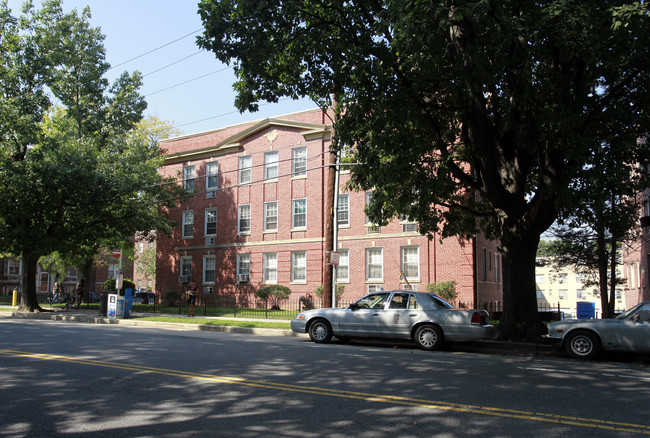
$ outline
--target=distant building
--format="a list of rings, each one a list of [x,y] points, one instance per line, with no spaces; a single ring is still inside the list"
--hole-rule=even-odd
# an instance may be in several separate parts
[[[635,238],[624,243],[623,248],[623,275],[626,281],[624,288],[627,301],[631,305],[650,300],[650,188],[646,188],[639,196],[641,208],[640,223],[636,233]]]
[[[247,297],[263,285],[278,284],[288,286],[295,298],[310,293],[323,283],[328,256],[325,250],[327,163],[332,128],[328,115],[320,110],[312,110],[162,141],[161,147],[168,155],[160,172],[165,176],[178,177],[181,184],[194,193],[180,208],[168,212],[178,225],[170,236],[160,235],[157,239],[157,266],[155,284],[159,296],[169,291],[182,291],[191,279],[196,280],[205,296],[231,295]],[[407,288],[424,291],[427,284],[442,281],[457,281],[456,304],[473,307],[502,300],[502,262],[496,244],[480,235],[471,239],[456,237],[442,240],[438,235],[432,241],[419,235],[417,223],[396,219],[384,227],[369,223],[363,209],[372,196],[372,192],[350,192],[345,189],[350,173],[343,170],[340,175],[338,206],[337,284],[345,286],[343,299],[352,300],[374,290]]]
[[[558,310],[564,313],[564,318],[576,318],[578,302],[588,302],[594,304],[596,318],[602,318],[602,308],[600,294],[597,286],[585,287],[586,275],[567,268],[556,270],[543,258],[538,258],[535,271],[536,279],[536,286],[537,302],[539,310]],[[625,311],[626,306],[625,297],[622,289],[616,291],[615,306],[615,312]]]

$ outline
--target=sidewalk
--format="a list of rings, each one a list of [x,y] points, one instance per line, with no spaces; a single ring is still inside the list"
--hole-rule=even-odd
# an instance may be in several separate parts
[[[188,318],[188,323],[174,322],[145,321],[140,318],[147,317],[170,317],[183,318],[187,316],[156,313],[132,313],[131,317],[115,319],[99,316],[96,309],[55,309],[51,312],[31,313],[17,312],[15,308],[7,307],[0,307],[0,317],[5,316],[17,319],[25,319],[59,321],[104,324],[116,324],[127,326],[152,327],[184,331],[207,331],[248,334],[263,336],[307,337],[307,334],[297,334],[288,329],[259,328],[212,325],[192,323],[193,318]],[[484,341],[460,342],[450,344],[449,349],[455,351],[479,353],[525,355],[548,355],[553,353],[557,350],[551,345],[495,341],[488,340]],[[202,319],[221,320],[260,321],[259,319],[252,319],[228,317],[198,317]],[[279,322],[291,322],[287,321],[272,320]]]

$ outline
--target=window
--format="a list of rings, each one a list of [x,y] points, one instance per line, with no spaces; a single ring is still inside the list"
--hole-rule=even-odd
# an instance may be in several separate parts
[[[558,276],[558,282],[561,283],[566,283],[568,278],[568,274],[566,273],[559,273]]]
[[[338,197],[338,201],[337,216],[338,226],[350,226],[349,217],[349,194],[340,194]]]
[[[206,190],[210,191],[211,190],[218,190],[218,162],[211,162],[206,164]]]
[[[264,231],[277,231],[278,227],[278,205],[277,201],[265,203],[264,210]]]
[[[307,147],[295,147],[292,152],[292,172],[294,177],[301,176],[306,176],[307,172]]]
[[[544,283],[545,281],[545,275],[543,274],[537,274],[536,273],[535,278],[536,283]]]
[[[539,299],[543,299],[544,297],[544,291],[542,290],[536,290],[536,298]]]
[[[138,252],[141,253],[144,251],[144,242],[139,242],[138,245]]]
[[[117,278],[118,274],[119,268],[117,264],[112,264],[108,265],[108,278],[110,279]]]
[[[560,289],[559,292],[559,299],[568,299],[568,290],[566,289]]]
[[[306,199],[297,199],[292,202],[293,206],[292,213],[292,228],[296,229],[299,228],[306,228]]]
[[[20,267],[21,265],[21,260],[11,259],[7,258],[5,264],[6,268],[6,275],[11,276],[19,276],[21,273]]]
[[[205,209],[205,236],[215,236],[217,233],[217,209],[215,208]]]
[[[189,238],[193,237],[194,215],[194,211],[184,211],[182,214],[182,238]]]
[[[339,264],[336,269],[336,276],[338,281],[349,281],[349,249],[339,249]]]
[[[251,156],[243,156],[239,158],[239,184],[244,184],[251,183],[252,179],[252,160]]]
[[[215,256],[203,256],[203,283],[215,283],[215,271],[216,273],[215,266],[216,260]]]
[[[582,300],[586,299],[586,291],[583,289],[579,289],[576,291],[576,295],[578,300]]]
[[[237,283],[248,283],[250,280],[250,254],[239,254],[237,257]]]
[[[265,152],[265,164],[264,169],[265,175],[265,179],[278,179],[278,151],[273,151],[271,152]]]
[[[401,249],[402,263],[402,272],[405,277],[410,280],[415,280],[419,279],[419,247],[404,247]]]
[[[383,280],[383,248],[366,248],[366,280],[369,281]]]
[[[188,283],[191,279],[192,271],[192,258],[187,256],[183,256],[180,260],[180,276],[186,278]]]
[[[183,166],[183,187],[188,191],[194,191],[195,187],[195,166]]]
[[[265,253],[263,256],[263,268],[264,270],[263,275],[263,279],[264,283],[269,282],[273,283],[277,282],[277,253]]]
[[[365,201],[366,209],[367,209],[371,202],[373,196],[373,192],[371,191],[367,191],[365,194]],[[372,224],[371,220],[370,219],[366,213],[366,224]]]
[[[501,280],[501,267],[500,260],[501,262],[500,254],[494,254],[494,266],[495,278],[495,282],[500,282]]]
[[[293,282],[306,282],[306,251],[296,251],[291,254],[292,259],[291,280]]]
[[[245,233],[250,233],[251,227],[250,205],[240,205],[238,209],[238,233],[242,234]]]

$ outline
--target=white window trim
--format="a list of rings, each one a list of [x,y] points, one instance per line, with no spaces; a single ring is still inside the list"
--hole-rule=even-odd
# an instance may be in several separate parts
[[[291,283],[298,283],[303,284],[307,282],[307,258],[306,251],[291,251]],[[303,257],[304,266],[296,266],[296,260],[298,255],[304,256]],[[302,269],[304,272],[304,278],[296,278],[296,273],[297,269]]]
[[[350,279],[350,264],[349,249],[339,249],[339,264],[336,269],[337,277],[337,282],[345,282],[349,283]],[[341,277],[339,273],[340,266],[346,266],[348,272],[346,277]],[[340,262],[344,260],[348,260],[346,264]]]
[[[279,214],[279,206],[278,201],[271,201],[269,202],[265,202],[264,205],[264,231],[269,232],[277,232],[278,230]],[[267,227],[267,206],[272,205],[270,204],[275,204],[275,214],[276,212],[275,219],[276,219],[275,224],[275,228],[271,228]]]
[[[278,266],[277,253],[273,252],[274,253],[263,253],[263,282],[266,284],[277,284],[278,270]],[[271,269],[269,261],[274,261],[274,267],[273,269],[275,273],[275,279],[270,279],[269,273]]]
[[[249,204],[238,205],[237,226],[238,234],[250,234],[252,225],[252,222],[251,205]],[[242,217],[241,215],[243,206],[244,207],[248,207],[248,213],[249,229],[247,230],[242,230],[241,227],[241,221]]]
[[[192,210],[186,210],[182,212],[182,238],[193,238],[194,236],[194,230],[195,218],[194,211]],[[189,214],[191,214],[192,218],[192,222],[191,235],[186,234],[186,225],[190,225],[186,223],[186,219]]]
[[[179,262],[179,271],[181,276],[186,275],[187,275],[192,278],[192,257],[190,256],[181,256]],[[183,271],[184,262],[186,262],[189,261],[189,274],[184,274]]]
[[[217,228],[216,224],[218,223],[218,217],[217,208],[212,207],[214,208],[207,208],[205,209],[204,218],[204,235],[207,236],[216,236],[217,234]],[[215,232],[213,233],[208,233],[208,216],[209,212],[211,212],[214,211],[215,213]]]
[[[277,181],[279,174],[279,151],[271,151],[265,153],[264,158],[264,179],[270,181]],[[269,172],[271,168],[275,168],[276,176],[269,177]],[[274,157],[274,159],[270,159],[270,157]]]
[[[419,246],[411,245],[407,245],[409,246],[404,246],[400,248],[401,258],[401,268],[406,278],[410,281],[419,281],[420,279],[420,248]],[[417,267],[417,276],[414,277],[406,276],[405,263],[405,249],[416,249],[416,259],[415,263]]]
[[[339,194],[338,198],[340,202],[340,199],[345,198],[347,201],[347,209],[344,211],[347,211],[347,221],[344,223],[338,222],[338,227],[350,227],[350,209],[349,194]],[[337,210],[341,209],[339,208],[341,204],[339,203],[337,206]],[[337,221],[339,221],[338,211],[337,212]]]
[[[193,191],[196,187],[195,183],[196,179],[196,170],[194,165],[188,165],[183,167],[183,188],[187,190],[191,190]],[[189,189],[190,182],[193,188]]]
[[[252,158],[250,155],[247,155],[239,157],[238,162],[238,184],[250,184],[252,181]],[[244,171],[248,171],[248,179],[245,181],[242,180],[242,174]],[[242,161],[247,161],[247,166],[242,166]]]
[[[207,162],[206,165],[206,191],[213,191],[219,189],[219,167],[218,162]],[[216,185],[211,187],[210,183],[210,179],[216,177]],[[210,169],[214,167],[217,171],[213,174],[210,173]]]
[[[307,146],[299,146],[292,149],[292,178],[307,178]],[[304,170],[300,170],[298,174],[296,171],[296,152],[303,151],[304,159]]]
[[[216,256],[212,255],[204,255],[203,258],[203,267],[202,271],[203,283],[204,284],[212,285],[216,283]],[[213,270],[215,279],[210,281],[209,282],[206,278],[207,266],[207,261],[212,259],[214,268]]]
[[[301,198],[297,199],[292,199],[292,208],[291,212],[292,216],[292,225],[291,230],[305,230],[307,227],[307,220],[308,216],[307,207],[307,198]],[[296,214],[295,210],[297,202],[303,202],[305,211],[304,213],[301,213],[301,215],[304,215],[304,225],[300,226],[296,226]]]
[[[376,282],[383,282],[384,267],[383,252],[383,248],[379,247],[372,247],[370,248],[366,248],[366,257],[365,261],[366,275],[366,281],[375,283]],[[381,260],[381,277],[370,277],[370,264],[369,253],[379,251]]]
[[[236,269],[237,279],[236,283],[240,283],[239,281],[240,275],[246,274],[248,277],[248,281],[245,283],[250,283],[250,275],[251,259],[250,254],[238,254],[237,257],[237,265]],[[248,271],[246,272],[242,272],[242,264],[243,266],[242,260],[244,257],[247,259]]]

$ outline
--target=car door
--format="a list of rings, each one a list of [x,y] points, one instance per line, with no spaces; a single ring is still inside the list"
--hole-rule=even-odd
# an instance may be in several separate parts
[[[422,315],[422,311],[414,295],[407,292],[395,292],[391,298],[385,310],[380,313],[381,327],[381,333],[382,337],[399,338],[410,338],[410,331],[414,323],[421,319]]]
[[[388,292],[381,292],[368,295],[359,300],[345,310],[340,320],[338,334],[345,336],[376,337],[380,335],[380,312],[382,311],[387,298],[391,294]]]
[[[632,351],[650,351],[650,306],[641,309],[641,310],[622,321],[618,334],[620,348]]]

